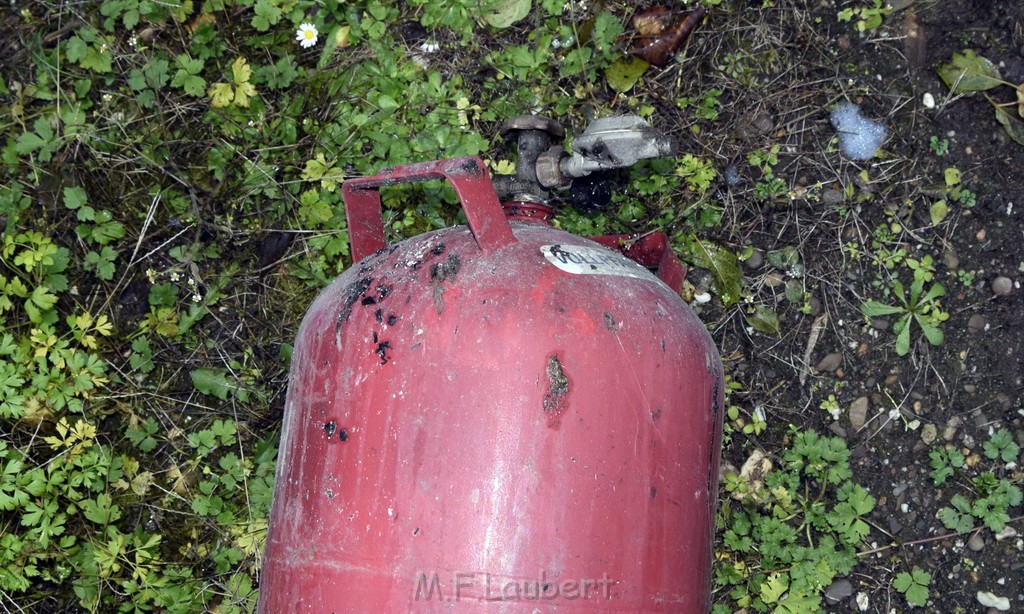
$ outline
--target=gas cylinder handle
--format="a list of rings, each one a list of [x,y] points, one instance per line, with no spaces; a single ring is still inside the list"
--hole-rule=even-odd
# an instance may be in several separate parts
[[[469,227],[482,251],[492,251],[516,241],[485,166],[479,156],[458,158],[389,167],[380,170],[377,175],[347,180],[343,183],[342,191],[350,237],[352,259],[355,263],[387,246],[384,234],[379,188],[397,184],[438,179],[445,179],[453,186],[468,220]]]
[[[589,237],[593,241],[616,250],[641,265],[654,270],[657,277],[678,294],[681,290],[687,271],[670,244],[667,236],[660,231],[637,236],[624,234]]]

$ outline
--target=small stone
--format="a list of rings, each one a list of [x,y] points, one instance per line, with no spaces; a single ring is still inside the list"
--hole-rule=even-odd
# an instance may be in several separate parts
[[[1018,533],[1012,526],[1006,525],[1000,532],[995,535],[995,539],[998,541],[1018,536]]]
[[[890,324],[888,320],[883,318],[871,318],[869,321],[869,325],[874,329],[878,330],[883,331],[888,329]]]
[[[856,399],[850,406],[848,414],[851,425],[853,428],[858,430],[863,427],[866,422],[866,417],[869,406],[869,401],[866,396]]]
[[[984,315],[975,313],[969,318],[968,325],[969,332],[976,334],[985,331],[988,327],[988,320]]]
[[[985,229],[983,228],[979,230],[978,230],[975,236],[976,240],[980,242],[983,242],[986,238],[987,234]]]
[[[840,353],[830,353],[821,359],[815,368],[818,372],[833,372],[843,365],[843,355]]]
[[[845,199],[845,196],[842,191],[834,189],[827,189],[822,191],[821,196],[822,203],[825,205],[838,205],[843,203]]]
[[[963,387],[964,391],[968,393],[969,394],[973,394],[977,391],[977,386],[973,384],[965,384]]]
[[[979,603],[984,606],[994,608],[999,611],[1008,611],[1010,608],[1009,598],[997,596],[990,592],[984,591],[979,591],[976,596]]]
[[[921,436],[921,440],[926,444],[931,444],[936,440],[938,435],[937,428],[934,424],[930,423],[925,425],[922,429]]]
[[[931,93],[927,92],[922,95],[922,106],[927,109],[934,109],[936,105],[934,97]]]
[[[757,249],[754,249],[750,256],[742,262],[748,269],[756,269],[762,266],[764,260],[764,256],[763,252]]]
[[[944,264],[948,269],[953,270],[958,269],[959,265],[959,260],[955,253],[951,251],[945,251],[942,259]]]
[[[817,317],[821,312],[821,301],[816,297],[812,295],[808,300],[808,304],[810,309],[810,315],[813,317]]]
[[[947,422],[942,434],[944,441],[953,441],[959,427],[964,423],[960,416],[952,416]]]
[[[833,582],[826,590],[824,595],[827,602],[831,605],[836,605],[853,594],[853,587],[851,582],[845,578]]]
[[[967,543],[968,548],[972,551],[978,552],[984,549],[985,545],[985,541],[979,532],[974,532],[969,539]]]
[[[998,296],[1005,296],[1010,294],[1013,289],[1013,282],[1008,277],[1000,276],[994,279],[991,284],[991,288],[993,293]]]

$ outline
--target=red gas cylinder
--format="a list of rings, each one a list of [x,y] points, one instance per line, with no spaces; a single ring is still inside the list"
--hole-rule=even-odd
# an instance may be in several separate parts
[[[668,611],[706,614],[709,610],[713,528],[722,420],[722,376],[719,356],[706,329],[677,293],[685,271],[660,233],[629,241],[614,236],[592,241],[560,231],[540,220],[507,218],[480,159],[466,158],[394,168],[344,185],[355,265],[335,280],[309,308],[295,344],[261,584],[260,612],[557,611]],[[443,177],[455,187],[470,223],[385,246],[378,189],[393,183]]]

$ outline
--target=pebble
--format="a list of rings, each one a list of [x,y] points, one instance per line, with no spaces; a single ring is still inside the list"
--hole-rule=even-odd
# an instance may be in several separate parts
[[[980,604],[986,607],[991,607],[1001,611],[1008,611],[1010,608],[1010,603],[1008,598],[997,596],[990,592],[984,591],[979,591],[976,596],[977,599]]]
[[[808,300],[808,304],[810,308],[810,314],[813,318],[821,314],[821,301],[816,297],[812,295]]]
[[[963,425],[963,419],[959,416],[952,416],[947,422],[942,435],[944,440],[949,441],[953,440],[959,427]]]
[[[836,605],[853,594],[853,587],[851,582],[844,578],[835,581],[827,588],[824,595],[827,602],[831,605]]]
[[[836,353],[830,353],[821,359],[815,368],[818,372],[833,372],[843,365],[843,354],[838,352]]]
[[[824,205],[837,205],[842,203],[846,199],[842,191],[834,189],[827,189],[822,191],[821,198]]]
[[[953,270],[958,269],[959,265],[959,260],[955,253],[951,251],[945,251],[942,259],[944,264],[948,269]]]
[[[854,429],[859,429],[863,427],[866,421],[866,417],[869,405],[869,401],[866,396],[856,399],[850,406],[848,414],[851,425]]]
[[[979,532],[974,532],[969,539],[967,543],[968,548],[972,551],[978,552],[984,549],[985,545],[985,541]]]
[[[998,542],[1008,538],[1016,537],[1019,533],[1012,527],[1007,524],[1000,532],[995,535],[995,538]]]
[[[1000,276],[994,279],[991,284],[991,288],[993,293],[998,296],[1005,296],[1010,294],[1013,289],[1013,282],[1008,277]]]
[[[986,231],[983,227],[982,229],[978,230],[975,236],[975,237],[978,242],[982,242],[985,241],[987,235]]]
[[[984,315],[975,313],[969,319],[968,324],[968,328],[971,333],[977,333],[985,331],[988,326],[988,320]]]
[[[743,263],[748,269],[756,269],[762,266],[764,259],[764,253],[757,249],[754,249],[751,254]]]
[[[965,384],[963,387],[964,391],[968,393],[968,394],[972,394],[976,392],[977,388],[977,386],[973,384]]]
[[[925,425],[922,429],[921,436],[922,441],[926,444],[931,444],[936,440],[938,435],[937,428],[934,424],[930,423]]]

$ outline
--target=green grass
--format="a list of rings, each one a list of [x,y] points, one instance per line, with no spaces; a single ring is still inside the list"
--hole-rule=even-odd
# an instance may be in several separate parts
[[[537,111],[579,129],[595,116],[631,110],[651,117],[653,105],[621,106],[608,93],[604,70],[622,57],[626,13],[617,6],[587,12],[560,1],[538,2],[516,27],[471,0],[396,3],[289,0],[89,1],[64,11],[31,4],[10,21],[26,45],[17,66],[0,79],[0,230],[0,420],[5,435],[0,446],[0,593],[29,610],[232,612],[253,610],[273,479],[277,434],[292,339],[303,312],[318,290],[350,263],[339,183],[387,165],[466,155],[504,159],[496,128],[508,117]],[[697,208],[680,216],[668,199],[707,192],[715,173],[709,162],[691,154],[677,172],[675,160],[651,162],[633,172],[637,187],[616,197],[616,208],[596,220],[568,213],[558,223],[577,232],[609,232],[656,225],[674,227],[707,212]],[[444,186],[429,184],[385,193],[385,217],[392,240],[457,222],[454,194]],[[712,122],[719,92],[693,92],[702,120]],[[318,29],[317,45],[303,49],[294,38],[302,22]],[[285,252],[272,246],[282,235],[293,238]]]

